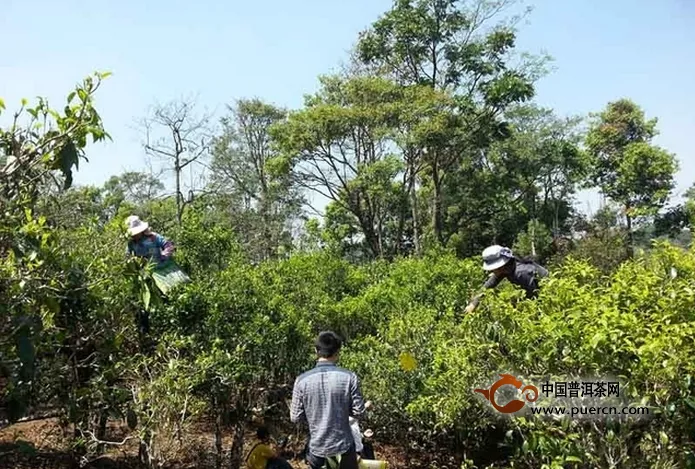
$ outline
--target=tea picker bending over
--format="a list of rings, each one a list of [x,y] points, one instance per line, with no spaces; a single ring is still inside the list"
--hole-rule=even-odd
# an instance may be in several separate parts
[[[127,228],[130,238],[127,247],[127,252],[136,256],[147,259],[155,265],[152,277],[160,291],[166,296],[177,285],[190,281],[189,277],[181,270],[173,259],[175,248],[173,243],[161,235],[150,230],[149,225],[136,216],[130,216],[126,221]]]
[[[483,260],[483,269],[491,273],[484,285],[485,288],[496,288],[505,278],[513,284],[523,288],[526,292],[526,297],[530,299],[536,297],[540,288],[539,283],[540,279],[548,276],[548,271],[543,267],[532,261],[519,258],[513,255],[512,250],[506,247],[494,245],[485,249],[482,254]],[[467,313],[473,312],[477,307],[479,303],[481,295],[477,294],[470,302],[464,311]]]
[[[143,221],[137,216],[131,215],[126,220],[126,226],[129,237],[125,253],[147,260],[155,265],[152,275],[153,280],[157,287],[165,296],[176,286],[191,281],[189,277],[180,269],[173,259],[175,249],[174,244],[163,236],[151,230],[148,223]],[[150,331],[149,312],[143,309],[138,312],[137,322],[140,333],[148,335]]]
[[[126,225],[130,238],[127,245],[127,253],[143,258],[145,258],[157,264],[160,264],[169,260],[172,256],[174,252],[174,246],[172,242],[161,235],[152,231],[148,223],[136,216],[132,215],[126,219]]]

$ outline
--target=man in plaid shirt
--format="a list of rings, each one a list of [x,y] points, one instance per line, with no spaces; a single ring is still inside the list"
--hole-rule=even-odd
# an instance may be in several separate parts
[[[365,410],[365,405],[360,388],[359,380],[353,372],[336,366],[342,342],[334,332],[322,332],[317,338],[315,347],[318,358],[316,367],[298,377],[294,384],[290,418],[295,423],[305,420],[308,424],[310,433],[309,450],[307,454],[307,462],[312,469],[328,468],[357,469],[358,465],[354,439],[351,430],[349,418],[361,416]]]

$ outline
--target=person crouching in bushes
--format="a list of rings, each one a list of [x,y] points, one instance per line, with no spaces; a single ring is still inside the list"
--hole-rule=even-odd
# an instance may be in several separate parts
[[[246,461],[246,465],[247,469],[292,469],[292,466],[285,460],[280,457],[278,453],[271,445],[269,430],[265,427],[260,427],[257,431],[257,442],[248,455]]]
[[[549,275],[548,270],[532,261],[515,256],[510,248],[494,245],[485,249],[482,254],[483,262],[483,269],[490,274],[483,286],[489,289],[494,289],[505,279],[524,290],[528,299],[536,298],[540,289],[540,281]],[[465,309],[465,313],[472,313],[479,304],[482,295],[478,294],[473,298]]]
[[[126,225],[130,238],[127,245],[127,253],[142,258],[144,258],[156,264],[160,264],[169,260],[172,256],[175,249],[173,243],[161,235],[152,231],[148,223],[133,215],[126,218]]]
[[[172,242],[161,235],[152,231],[148,223],[141,220],[138,216],[132,215],[125,220],[127,232],[129,237],[126,249],[126,254],[135,256],[153,263],[158,266],[162,265],[170,259],[174,252],[174,246]],[[138,329],[140,334],[145,336],[150,334],[150,323],[149,312],[142,310],[138,312],[136,319]]]

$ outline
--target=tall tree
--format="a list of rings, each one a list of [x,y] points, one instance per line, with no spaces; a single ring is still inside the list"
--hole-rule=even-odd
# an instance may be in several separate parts
[[[654,215],[667,201],[674,184],[673,177],[678,168],[678,164],[674,155],[651,143],[652,139],[656,134],[656,119],[646,120],[643,110],[635,103],[627,99],[623,99],[609,103],[604,111],[594,116],[586,140],[586,145],[590,154],[593,158],[594,170],[593,175],[597,185],[605,195],[622,206],[626,217],[629,243],[629,250],[633,245],[633,221],[636,216]]]
[[[404,169],[404,159],[398,150],[411,148],[413,152],[420,135],[431,136],[434,130],[423,131],[425,127],[441,128],[439,119],[447,116],[439,110],[448,105],[446,96],[440,95],[425,87],[406,88],[386,79],[375,77],[346,78],[342,77],[323,77],[321,91],[307,99],[305,108],[290,115],[287,122],[276,129],[275,136],[292,169],[293,176],[300,186],[339,206],[332,209],[331,214],[339,214],[340,223],[353,223],[363,237],[370,256],[387,257],[403,250],[403,242],[407,235],[406,220],[410,215],[407,192],[416,171]],[[404,136],[400,130],[406,127],[419,130]],[[417,118],[415,110],[421,111]]]
[[[454,93],[458,102],[458,113],[461,117],[443,138],[432,138],[423,150],[423,160],[426,165],[426,183],[431,186],[431,227],[434,239],[440,243],[446,243],[448,235],[444,231],[445,218],[449,208],[444,205],[446,178],[459,168],[462,158],[474,158],[480,149],[505,135],[505,127],[499,117],[506,107],[513,103],[529,99],[533,94],[534,71],[528,62],[516,69],[509,67],[510,55],[514,48],[515,33],[509,25],[498,23],[493,28],[488,25],[516,0],[395,0],[392,8],[363,33],[357,46],[357,55],[361,61],[404,85],[421,85]]]
[[[113,176],[104,184],[103,188],[105,192],[105,203],[117,210],[119,205],[125,201],[137,205],[141,205],[157,197],[164,192],[165,187],[161,180],[151,174],[141,172],[127,171],[119,175]]]
[[[261,258],[269,258],[277,255],[279,246],[288,242],[290,224],[299,215],[302,198],[286,171],[279,171],[273,167],[278,161],[278,155],[272,144],[270,133],[271,128],[286,119],[286,111],[257,99],[244,99],[229,107],[230,115],[222,119],[222,133],[213,141],[212,182],[216,192],[227,196],[227,200],[233,205],[251,225],[244,229],[245,236],[256,248],[260,247]],[[260,233],[260,240],[255,238],[254,233]]]
[[[162,105],[158,104],[153,107],[149,116],[142,120],[145,136],[144,148],[147,155],[162,161],[164,172],[173,172],[174,178],[177,213],[177,223],[181,225],[184,208],[189,201],[183,194],[183,173],[186,168],[192,170],[193,163],[200,162],[209,152],[210,133],[209,124],[210,118],[209,114],[197,115],[195,108],[195,103],[191,100],[175,100]]]
[[[479,170],[476,175],[488,173],[487,181],[497,187],[498,196],[494,199],[501,203],[500,208],[510,207],[490,217],[494,222],[494,242],[509,243],[524,229],[528,227],[524,235],[529,242],[531,255],[535,250],[535,231],[542,239],[541,233],[548,229],[554,239],[570,232],[573,213],[571,198],[579,185],[585,179],[588,169],[587,156],[578,148],[583,137],[579,130],[580,118],[559,118],[550,110],[531,105],[524,105],[513,108],[504,114],[510,125],[510,138],[493,145],[485,157],[487,164],[483,171]],[[461,230],[470,223],[470,218],[464,226],[460,224],[451,228]],[[462,211],[467,217],[476,216],[476,212]]]

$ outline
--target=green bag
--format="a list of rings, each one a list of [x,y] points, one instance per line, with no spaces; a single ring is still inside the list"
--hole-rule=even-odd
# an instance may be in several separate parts
[[[330,456],[326,458],[324,468],[329,469],[339,469],[342,457],[342,455],[339,455],[335,456]]]
[[[168,260],[158,265],[153,271],[152,276],[155,283],[162,293],[166,295],[170,290],[179,285],[190,281],[190,279],[179,267],[173,260]]]

